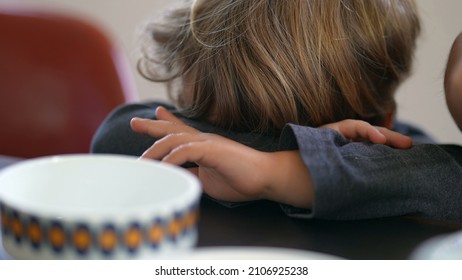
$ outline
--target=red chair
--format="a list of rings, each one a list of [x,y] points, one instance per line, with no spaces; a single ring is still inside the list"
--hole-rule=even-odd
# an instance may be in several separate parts
[[[134,84],[125,58],[100,29],[89,23],[77,18],[56,13],[44,12],[0,6],[0,154],[26,158],[57,154],[88,153],[92,136],[100,124],[112,109],[118,105],[135,100]]]

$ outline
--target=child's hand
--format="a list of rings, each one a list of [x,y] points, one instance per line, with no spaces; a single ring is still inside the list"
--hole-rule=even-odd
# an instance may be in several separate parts
[[[160,106],[156,111],[157,121],[135,118],[131,122],[132,129],[137,132],[146,134],[159,139],[141,157],[150,158],[177,165],[181,165],[187,162],[194,162],[199,166],[191,171],[197,175],[201,182],[205,193],[216,199],[231,201],[245,201],[267,199],[300,207],[310,208],[312,200],[312,191],[309,173],[297,151],[269,153],[261,152],[221,136],[213,134],[203,133],[186,125],[172,114]]]
[[[143,153],[142,158],[150,158],[177,165],[181,165],[187,162],[194,162],[200,167],[192,171],[197,174],[202,183],[205,192],[215,198],[230,201],[258,200],[263,198],[266,186],[265,177],[258,174],[264,167],[264,154],[233,141],[217,135],[203,133],[185,124],[164,108],[160,107],[156,110],[157,121],[133,118],[131,122],[132,129],[137,132],[147,134],[159,140]]]
[[[353,141],[369,141],[376,144],[384,144],[393,147],[402,149],[406,149],[412,147],[412,139],[409,137],[393,131],[383,127],[377,127],[370,124],[364,121],[357,120],[353,120],[349,119],[321,126],[324,127],[333,129],[337,131],[344,137]]]

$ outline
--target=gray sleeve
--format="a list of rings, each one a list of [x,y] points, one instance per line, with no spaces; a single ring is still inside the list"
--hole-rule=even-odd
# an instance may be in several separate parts
[[[283,206],[283,210],[289,215],[308,218],[312,217],[326,219],[362,219],[406,215],[415,215],[433,218],[462,221],[462,169],[460,161],[462,157],[462,147],[427,144],[416,145],[410,149],[404,150],[393,149],[384,145],[374,145],[369,143],[349,142],[336,132],[329,129],[317,129],[293,125],[288,125],[284,130],[282,139],[295,139],[303,159],[310,172],[314,189],[314,206],[310,211]]]
[[[155,115],[155,109],[160,105],[156,103],[147,104],[125,104],[112,111],[106,118],[100,126],[93,137],[91,145],[91,153],[98,153],[123,154],[128,155],[139,156],[154,143],[155,139],[151,137],[133,132],[130,126],[130,120],[134,117],[139,117],[143,118],[154,119]]]
[[[271,135],[264,135],[253,133],[234,131],[225,128],[221,129],[217,128],[206,122],[187,118],[183,116],[169,104],[154,102],[145,102],[147,103],[125,104],[113,110],[106,118],[100,126],[93,137],[91,147],[91,153],[100,153],[123,154],[139,156],[157,140],[149,136],[136,133],[130,128],[130,120],[134,117],[138,117],[150,119],[155,119],[155,111],[158,106],[164,106],[188,125],[189,125],[203,132],[218,134],[258,150],[265,151],[274,151],[278,150],[278,137]]]

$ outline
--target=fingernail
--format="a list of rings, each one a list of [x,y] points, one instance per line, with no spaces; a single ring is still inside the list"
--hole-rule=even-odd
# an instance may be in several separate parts
[[[158,106],[155,111],[156,113],[157,114],[159,110],[164,110],[166,109],[162,106]]]

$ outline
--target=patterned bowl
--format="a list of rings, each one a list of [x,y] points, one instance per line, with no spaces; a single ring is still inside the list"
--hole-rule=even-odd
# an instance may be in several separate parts
[[[191,248],[196,244],[199,203],[201,191],[199,181],[187,171],[177,167],[150,160],[139,160],[133,157],[114,155],[65,155],[27,160],[4,169],[0,173],[0,200],[2,240],[6,252],[14,259],[131,259],[162,258]]]

